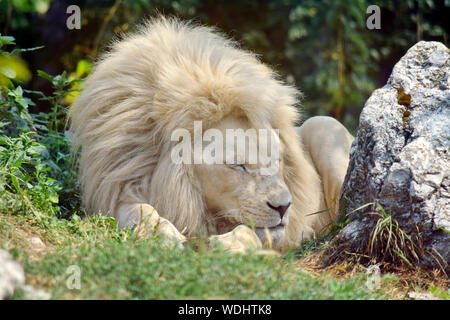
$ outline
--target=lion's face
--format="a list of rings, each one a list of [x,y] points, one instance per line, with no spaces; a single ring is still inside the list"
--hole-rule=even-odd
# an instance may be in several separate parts
[[[212,219],[219,232],[225,232],[239,224],[248,224],[254,227],[262,242],[268,240],[268,233],[275,248],[284,240],[286,227],[289,221],[290,206],[292,201],[292,197],[282,177],[283,168],[282,157],[278,158],[277,166],[273,166],[273,162],[269,164],[262,162],[258,159],[257,163],[249,162],[249,146],[247,142],[245,150],[235,148],[235,155],[245,152],[245,162],[241,164],[235,163],[203,164],[196,165],[195,171],[200,183],[208,211],[212,215]],[[215,128],[224,133],[224,138],[227,129],[240,129],[247,130],[249,126],[246,120],[227,117]],[[261,148],[261,142],[258,138],[257,149]],[[284,151],[279,144],[279,156]],[[268,167],[273,170],[260,170]],[[280,144],[279,139],[276,143]]]

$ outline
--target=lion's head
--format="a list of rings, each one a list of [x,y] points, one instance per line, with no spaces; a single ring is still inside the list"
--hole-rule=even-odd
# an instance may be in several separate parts
[[[215,163],[209,163],[205,160],[201,163],[195,165],[195,173],[202,191],[204,201],[212,223],[221,234],[239,224],[249,224],[254,227],[259,237],[264,241],[269,233],[274,245],[279,243],[285,238],[285,229],[289,222],[290,207],[292,203],[292,196],[284,180],[283,173],[283,161],[280,156],[283,152],[281,144],[276,135],[267,134],[267,138],[273,138],[272,143],[276,145],[272,153],[267,155],[266,161],[257,156],[265,149],[269,149],[269,143],[258,138],[260,132],[253,130],[246,119],[233,116],[227,116],[213,127],[220,135],[221,139],[224,157]],[[203,151],[214,142],[205,142]],[[268,132],[263,130],[263,134]]]
[[[85,207],[90,212],[102,211],[116,217],[121,225],[127,224],[126,219],[118,215],[118,207],[123,204],[136,203],[148,203],[188,236],[212,225],[222,231],[240,223],[252,223],[261,239],[265,239],[267,229],[278,247],[284,239],[286,244],[298,244],[307,232],[311,231],[306,214],[316,212],[320,205],[320,180],[300,145],[294,126],[299,117],[296,107],[298,92],[278,80],[275,74],[252,54],[239,48],[236,44],[210,28],[195,26],[172,19],[158,18],[149,22],[139,33],[113,45],[110,52],[99,61],[71,111],[71,130],[74,135],[74,151],[81,146],[80,163],[80,179]],[[173,161],[173,151],[180,142],[172,140],[173,131],[181,128],[195,136],[195,121],[201,122],[203,130],[214,129],[224,133],[227,129],[256,129],[277,130],[279,153],[277,170],[271,174],[261,174],[263,163],[226,164],[189,163]]]

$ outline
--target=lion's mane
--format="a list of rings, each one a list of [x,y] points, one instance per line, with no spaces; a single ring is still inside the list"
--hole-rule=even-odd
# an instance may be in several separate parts
[[[207,223],[207,209],[192,165],[174,164],[170,158],[171,149],[175,144],[170,138],[174,128],[193,130],[193,121],[201,120],[205,129],[213,126],[224,117],[238,111],[245,114],[250,124],[256,128],[272,127],[279,130],[280,139],[284,146],[283,158],[285,162],[284,179],[293,197],[293,202],[287,236],[289,243],[299,243],[302,226],[312,224],[305,215],[319,210],[322,199],[321,182],[307,154],[303,151],[294,128],[299,116],[296,106],[299,94],[297,90],[280,82],[275,74],[250,52],[240,49],[237,43],[226,38],[213,29],[162,17],[148,21],[139,32],[113,44],[108,52],[97,63],[92,73],[85,83],[83,90],[71,109],[70,129],[73,134],[73,149],[75,153],[81,148],[79,160],[79,177],[84,205],[88,213],[100,212],[116,217],[118,205],[129,203],[148,203],[187,235],[191,235]]]

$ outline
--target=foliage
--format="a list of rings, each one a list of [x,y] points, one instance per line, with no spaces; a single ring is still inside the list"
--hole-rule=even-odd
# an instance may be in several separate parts
[[[79,208],[79,197],[76,191],[76,173],[70,161],[70,149],[68,133],[64,131],[66,114],[66,108],[59,103],[72,91],[68,89],[80,80],[68,80],[66,74],[51,76],[42,71],[38,71],[39,75],[52,83],[55,92],[48,96],[39,91],[24,91],[21,86],[13,87],[14,76],[6,74],[9,78],[7,84],[2,87],[2,97],[0,105],[0,190],[5,195],[0,203],[2,211],[9,210],[30,212],[36,215],[43,213],[51,215],[67,216]],[[39,101],[48,101],[52,106],[52,112],[34,114],[29,112],[29,108],[37,104],[29,97],[25,96],[26,93],[37,95]],[[6,37],[7,44],[14,44],[14,38]],[[0,48],[0,54],[10,54]],[[1,37],[1,41],[5,44],[5,37]],[[11,52],[16,52],[22,49],[16,49]]]
[[[1,49],[7,45],[15,44],[15,40],[14,37],[6,36],[0,36],[0,86],[6,86],[12,88],[13,85],[10,79],[13,79],[18,82],[25,82],[31,79],[31,74],[25,62],[16,56],[17,54],[28,51],[32,51],[43,47],[39,47],[27,49],[15,49],[10,52]]]
[[[430,293],[434,295],[436,297],[443,300],[450,300],[450,288],[447,288],[447,291],[443,290],[445,289],[438,288],[434,286],[430,286],[429,289]]]
[[[362,102],[375,87],[375,82],[369,76],[370,49],[368,45],[369,33],[365,26],[365,13],[366,3],[362,0],[356,1],[308,1],[292,10],[290,16],[292,23],[289,34],[289,40],[288,52],[294,61],[300,61],[305,54],[311,59],[311,63],[305,64],[306,68],[302,68],[293,76],[298,79],[304,75],[304,89],[317,99],[307,101],[321,107],[315,112],[323,114],[331,114],[342,120],[345,109],[360,108]]]
[[[47,48],[35,54],[26,54],[31,69],[40,68],[44,61],[46,73],[57,74],[67,70],[74,73],[80,60],[91,62],[106,49],[111,40],[122,38],[125,33],[133,32],[144,19],[157,13],[172,14],[217,27],[240,42],[245,47],[259,54],[262,60],[275,68],[283,79],[299,87],[306,94],[303,103],[305,117],[316,115],[331,115],[336,117],[352,130],[356,128],[359,112],[373,89],[384,85],[396,61],[416,42],[423,39],[441,41],[448,45],[449,30],[446,21],[450,4],[449,0],[409,0],[403,1],[381,0],[376,3],[381,9],[381,30],[370,30],[366,29],[367,7],[375,3],[368,0],[285,0],[281,1],[269,0],[218,0],[156,0],[152,1],[136,0],[108,0],[102,1],[86,0],[78,2],[82,15],[82,30],[68,30],[65,23],[68,16],[65,9],[74,1],[66,0],[57,1],[41,0],[17,1],[9,0],[0,5],[0,31],[13,31],[19,40],[29,46],[36,46],[45,43]],[[29,82],[28,89],[42,90],[48,86],[36,77]],[[39,104],[39,110],[46,111],[49,105]]]
[[[417,235],[408,235],[400,226],[397,220],[392,216],[391,212],[387,213],[383,207],[378,202],[376,204],[381,212],[371,212],[370,214],[375,216],[376,222],[374,229],[372,230],[367,250],[369,256],[382,261],[388,261],[395,264],[401,264],[406,263],[408,266],[413,267],[419,262],[419,256],[423,255],[422,244],[422,239]]]
[[[175,248],[171,250],[162,247],[158,239],[154,238],[148,241],[136,242],[131,239],[124,241],[106,239],[101,246],[88,243],[74,249],[66,248],[63,254],[49,254],[37,263],[25,259],[25,269],[30,278],[39,277],[49,279],[47,286],[55,298],[114,299],[360,299],[387,298],[382,292],[371,292],[365,285],[365,276],[361,276],[339,281],[322,276],[315,278],[300,270],[295,270],[293,263],[276,257],[266,257],[249,254],[243,255],[230,254],[218,249],[213,249],[198,251],[188,247],[184,249]],[[67,278],[66,269],[71,265],[79,266],[81,273],[81,290],[69,290],[66,285]]]
[[[7,25],[13,29],[22,28],[29,28],[31,25],[28,14],[32,13],[41,14],[45,14],[49,7],[51,0],[5,0],[0,2],[0,10],[4,15]],[[6,29],[5,32],[9,30]]]
[[[23,239],[17,229],[31,229],[36,217],[30,215],[25,221],[13,215],[14,219],[8,219],[9,214],[0,214],[0,246],[10,250],[13,255],[24,267],[27,277],[27,284],[43,289],[51,293],[53,299],[379,299],[388,298],[387,290],[371,291],[366,287],[365,275],[354,276],[345,280],[336,280],[325,275],[314,277],[295,267],[295,260],[272,256],[262,256],[251,254],[230,254],[217,247],[209,248],[199,239],[193,240],[183,249],[176,247],[168,250],[157,236],[144,240],[136,240],[130,229],[118,231],[112,218],[100,216],[92,216],[82,219],[75,215],[69,220],[46,216],[46,224],[35,231],[47,243],[45,251],[37,257],[30,247],[29,241],[19,245]],[[67,287],[68,267],[74,265],[80,268],[81,288],[72,290]],[[21,299],[28,298],[19,290],[12,299]]]

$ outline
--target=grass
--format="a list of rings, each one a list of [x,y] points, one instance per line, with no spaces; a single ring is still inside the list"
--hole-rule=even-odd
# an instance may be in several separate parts
[[[295,266],[295,260],[282,257],[262,256],[251,254],[239,255],[227,253],[219,248],[209,248],[203,241],[190,242],[185,249],[164,247],[159,238],[137,241],[131,231],[116,231],[108,218],[100,217],[90,217],[86,219],[62,220],[51,218],[47,228],[37,228],[33,217],[13,216],[2,213],[0,217],[0,246],[10,250],[15,258],[23,264],[26,273],[27,283],[50,292],[53,299],[379,299],[390,297],[383,291],[370,291],[365,284],[365,278],[363,274],[344,280],[337,280],[325,275],[313,276]],[[67,271],[73,264],[80,268],[81,289],[70,290],[66,284],[70,277]],[[38,255],[33,254],[34,250],[27,240],[32,234],[41,237],[47,245]],[[16,299],[25,298],[20,290],[12,297]]]
[[[392,214],[388,214],[382,206],[377,203],[377,205],[381,212],[374,212],[370,213],[377,217],[377,221],[375,227],[372,231],[368,246],[368,255],[374,257],[379,257],[383,260],[387,260],[393,263],[398,264],[406,263],[409,267],[413,267],[413,263],[419,261],[419,255],[422,255],[421,251],[423,251],[421,239],[417,236],[413,237],[407,234],[400,226],[397,220],[393,218]]]

